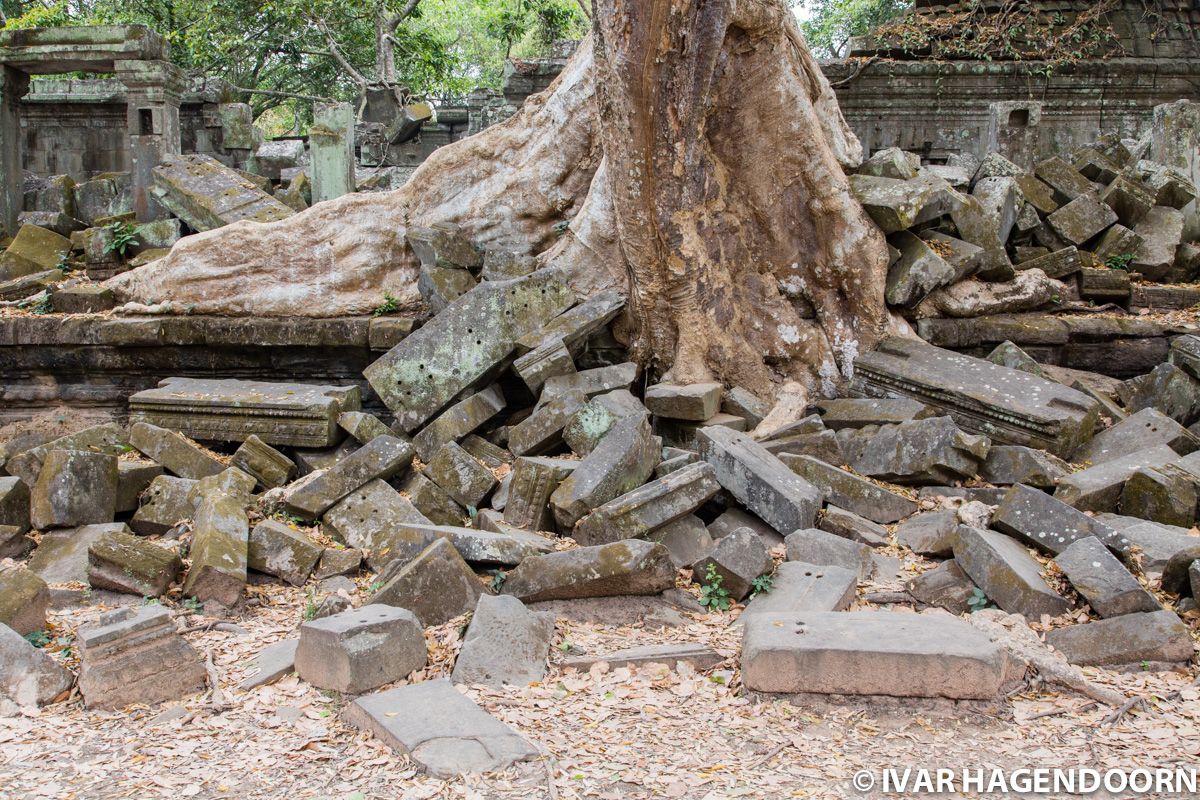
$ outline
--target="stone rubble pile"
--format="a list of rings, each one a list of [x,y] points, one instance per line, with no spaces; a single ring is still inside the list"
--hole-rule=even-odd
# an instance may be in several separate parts
[[[1024,670],[1004,645],[958,617],[987,603],[1052,628],[1046,641],[1075,665],[1171,667],[1193,659],[1193,640],[1178,614],[1200,590],[1200,538],[1192,534],[1200,502],[1200,336],[1177,337],[1168,362],[1124,384],[1062,369],[1052,381],[1029,356],[1008,345],[989,360],[952,353],[914,339],[892,338],[857,359],[850,397],[813,400],[791,391],[774,407],[739,386],[649,383],[608,329],[625,302],[615,293],[577,298],[559,274],[495,252],[481,253],[451,225],[408,234],[422,264],[422,291],[437,312],[363,373],[387,415],[367,413],[360,388],[174,378],[130,398],[129,425],[104,424],[3,456],[0,498],[0,659],[22,676],[0,680],[0,692],[17,705],[45,704],[70,682],[23,637],[44,628],[52,585],[72,582],[136,596],[194,598],[215,615],[240,607],[250,581],[350,588],[324,597],[290,640],[264,649],[244,691],[293,671],[314,686],[353,695],[345,716],[438,775],[495,768],[537,755],[536,747],[441,680],[384,688],[427,664],[424,629],[472,613],[453,674],[455,683],[523,685],[544,677],[557,617],[615,619],[613,599],[628,601],[642,622],[682,616],[744,603],[741,681],[751,691],[996,699]],[[79,690],[87,706],[107,709],[186,696],[206,683],[202,659],[176,630],[165,606],[122,611],[81,632]],[[944,232],[903,230],[948,213],[992,231],[991,248],[955,240],[948,247],[971,255],[943,275],[1003,277],[1014,269],[978,193],[958,207],[944,176],[874,177],[856,184],[901,200],[868,204],[878,220],[891,207],[902,245],[921,257],[907,263],[912,308],[928,302]],[[1040,202],[1057,207],[1056,191],[1079,188],[1066,217],[1038,208],[1040,236],[1072,236],[1072,253],[1121,222],[1090,179],[1057,166]],[[938,563],[906,584],[912,605],[930,614],[851,609],[865,580],[894,578],[906,550]],[[574,654],[570,665],[685,661],[707,670],[724,659],[697,643],[649,649],[633,642],[619,653]],[[1167,173],[1141,176],[1131,155],[1108,175],[1096,169],[1121,154],[1096,152],[1087,171],[1175,203],[1187,190]],[[1021,215],[1016,187],[1028,177],[992,175],[993,158],[977,183],[1003,178],[1002,207]],[[371,576],[364,598],[346,578]]]
[[[919,156],[893,147],[874,153],[850,179],[853,193],[888,239],[890,260],[886,289],[887,303],[910,319],[959,318],[1087,305],[1135,305],[1169,309],[1189,308],[1200,301],[1196,287],[1180,287],[1200,279],[1200,244],[1184,236],[1195,207],[1197,188],[1179,169],[1149,160],[1150,135],[1136,141],[1107,136],[1092,145],[1043,160],[1028,173],[995,151],[981,160],[969,155],[954,155],[947,164],[921,164]]]

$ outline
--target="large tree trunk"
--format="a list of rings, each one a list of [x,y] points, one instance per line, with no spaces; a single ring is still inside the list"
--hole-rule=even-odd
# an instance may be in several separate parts
[[[240,223],[182,241],[167,258],[110,282],[124,301],[166,302],[202,313],[330,316],[369,311],[388,293],[415,305],[415,263],[402,238],[406,227],[441,221],[459,222],[477,241],[539,253],[544,264],[565,268],[581,293],[619,284],[631,297],[620,328],[638,359],[679,381],[720,380],[769,396],[782,381],[794,378],[830,393],[857,353],[873,345],[888,322],[883,296],[886,244],[851,196],[841,167],[857,163],[861,152],[783,0],[594,0],[594,31],[548,91],[530,99],[513,119],[435,152],[403,188],[387,194],[347,196],[274,224]]]

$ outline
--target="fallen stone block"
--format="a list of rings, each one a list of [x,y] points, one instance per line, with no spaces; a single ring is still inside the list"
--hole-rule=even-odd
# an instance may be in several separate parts
[[[42,529],[111,522],[114,518],[117,498],[118,470],[116,457],[109,454],[70,450],[52,450],[46,455],[37,480],[30,494],[30,523],[34,528]]]
[[[372,414],[360,411],[346,411],[339,414],[337,418],[338,426],[361,444],[366,444],[378,436],[391,435],[392,431],[385,424]]]
[[[46,624],[46,614],[50,599],[50,592],[45,580],[29,569],[17,564],[0,567],[0,624],[12,629],[22,636],[43,629]]]
[[[720,410],[725,413],[743,418],[746,422],[747,430],[753,429],[765,418],[770,411],[770,405],[747,390],[736,386],[724,392],[721,402]]]
[[[400,687],[359,698],[346,708],[344,714],[348,722],[370,732],[392,748],[408,756],[430,774],[439,778],[449,778],[468,773],[482,773],[503,769],[515,762],[537,758],[539,751],[504,723],[492,717],[456,690],[448,680],[438,679]]]
[[[408,336],[363,372],[376,393],[395,415],[398,429],[411,433],[436,415],[461,392],[480,381],[513,353],[516,340],[542,326],[574,301],[574,296],[559,274],[545,270],[508,282],[484,282],[453,302],[442,312]]]
[[[1158,467],[1175,461],[1180,457],[1167,445],[1155,445],[1118,458],[1113,459],[1060,478],[1054,493],[1055,498],[1082,511],[1104,512],[1116,510],[1125,484],[1132,474],[1145,467]]]
[[[719,539],[711,551],[692,564],[693,580],[702,585],[710,585],[710,571],[721,579],[720,586],[734,599],[740,601],[750,594],[754,587],[754,580],[771,570],[772,562],[767,549],[760,538],[751,529],[743,528]]]
[[[1098,262],[1102,264],[1107,263],[1115,257],[1123,257],[1137,253],[1143,242],[1143,237],[1121,224],[1115,224],[1104,233],[1093,247],[1093,254]]]
[[[596,396],[579,410],[564,428],[562,436],[564,442],[576,453],[582,456],[589,455],[618,421],[631,416],[645,416],[649,413],[645,406],[627,390],[620,389]]]
[[[396,540],[405,542],[396,548],[394,558],[409,558],[438,538],[448,539],[466,561],[474,564],[514,566],[526,558],[548,552],[553,548],[553,540],[530,532],[504,525],[504,532],[495,532],[478,528],[435,525],[419,523],[403,523],[396,530]]]
[[[582,545],[598,545],[623,539],[640,538],[680,518],[692,513],[720,490],[713,468],[708,463],[696,463],[684,467],[617,497],[597,508],[577,523],[574,528],[562,531]]]
[[[1087,193],[1076,198],[1049,215],[1047,220],[1051,227],[1064,239],[1074,245],[1082,245],[1118,221],[1118,216],[1109,206],[1101,202],[1097,193]]]
[[[903,180],[916,177],[920,159],[913,154],[913,158],[898,147],[889,147],[874,153],[859,166],[858,174]],[[914,165],[913,160],[919,162]]]
[[[290,638],[271,644],[256,654],[248,674],[238,685],[238,689],[243,692],[272,683],[295,671],[295,655],[298,645],[298,638]]]
[[[142,494],[154,479],[162,475],[164,471],[162,466],[150,461],[132,460],[119,460],[117,490],[115,512],[121,514],[136,511]]]
[[[861,516],[830,505],[825,508],[818,523],[818,529],[872,547],[885,547],[889,544],[887,529]]]
[[[410,227],[405,234],[406,240],[423,266],[463,270],[479,270],[484,264],[484,253],[482,249],[475,246],[458,225],[450,223],[440,223],[429,227]]]
[[[297,468],[296,464],[282,453],[264,442],[256,435],[251,434],[241,445],[231,458],[231,464],[256,478],[259,484],[266,489],[278,488],[287,484],[295,475]]]
[[[482,590],[482,585],[457,550],[447,539],[437,538],[412,560],[405,564],[372,596],[369,605],[383,604],[407,609],[416,615],[423,627],[436,626],[474,609]]]
[[[886,280],[885,297],[888,303],[893,306],[910,307],[916,305],[933,290],[956,280],[957,270],[949,263],[926,241],[907,231],[900,231],[889,239],[900,251],[900,257],[889,267]]]
[[[1192,335],[1185,335],[1174,338],[1171,342],[1168,358],[1169,362],[1178,366],[1194,378],[1200,378],[1200,336]]]
[[[235,606],[241,598],[247,583],[249,524],[244,508],[237,500],[226,495],[214,494],[201,500],[195,515],[190,567],[183,585],[183,593],[202,602],[213,601],[228,608]]]
[[[585,370],[570,375],[565,375],[548,378],[542,388],[542,402],[546,401],[571,390],[581,390],[588,399],[619,389],[629,390],[639,373],[637,365],[630,362]]]
[[[781,461],[745,434],[721,427],[706,427],[699,431],[700,456],[713,467],[717,482],[747,508],[782,534],[812,526],[823,497],[820,490],[793,472]]]
[[[49,270],[57,270],[59,264],[71,249],[70,240],[56,232],[31,224],[26,224],[21,226],[0,259],[0,279],[7,280],[23,277]]]
[[[285,491],[283,502],[292,512],[312,518],[317,518],[344,497],[372,480],[390,478],[409,466],[413,458],[413,446],[408,442],[389,436],[377,438],[321,473],[316,473],[303,481],[294,483]]]
[[[498,386],[493,386],[468,397],[452,406],[431,422],[414,437],[413,444],[420,458],[426,461],[432,458],[443,445],[461,439],[500,412],[505,406],[504,396]]]
[[[1180,455],[1186,455],[1200,448],[1200,441],[1179,423],[1153,408],[1145,408],[1120,421],[1111,427],[1096,434],[1091,441],[1073,455],[1073,459],[1079,463],[1095,465],[1129,455],[1132,451],[1160,444],[1168,446]]]
[[[546,669],[546,661],[554,634],[555,623],[553,615],[528,610],[516,597],[481,595],[476,607],[453,669],[452,679],[455,684],[482,685],[498,688],[506,684],[523,687],[542,680]]]
[[[297,475],[302,477],[321,470],[327,469],[361,448],[357,441],[351,438],[346,438],[334,449],[321,449],[317,450],[297,448],[292,450],[292,455],[297,467]]]
[[[825,430],[817,433],[790,436],[763,442],[764,449],[782,459],[783,455],[811,457],[828,464],[845,464],[845,457],[836,433],[832,430]]]
[[[292,216],[295,211],[254,185],[251,181],[206,154],[172,155],[153,168],[154,186],[151,192],[157,202],[198,232],[208,231],[238,221],[272,222]]]
[[[896,529],[896,541],[920,555],[942,558],[952,555],[954,543],[957,537],[958,517],[957,510],[923,512],[900,524]]]
[[[419,294],[435,315],[441,312],[452,302],[468,292],[478,284],[477,280],[469,271],[456,268],[443,268],[423,265],[419,268],[417,286]]]
[[[267,444],[303,447],[333,447],[343,436],[336,419],[341,412],[359,409],[359,387],[316,386],[307,384],[275,383],[229,379],[168,378],[155,388],[136,393],[129,398],[130,420],[167,428],[198,440],[243,442],[252,434]]]
[[[650,595],[660,593],[674,586],[675,570],[667,550],[663,545],[635,539],[559,552],[527,558],[509,573],[502,590],[503,594],[515,596],[525,602],[624,595]]]
[[[1195,546],[1196,542],[1186,529],[1119,515],[1106,513],[1096,515],[1096,519],[1119,533],[1119,537],[1111,548],[1128,564],[1139,563],[1142,571],[1148,573],[1161,573],[1172,557]]]
[[[129,529],[122,522],[81,526],[77,528],[56,530],[43,535],[28,564],[29,568],[50,584],[60,584],[76,582],[88,583],[88,548],[110,532],[128,533]]]
[[[654,417],[654,432],[662,438],[664,446],[693,451],[698,449],[698,432],[705,427],[724,427],[734,431],[744,432],[746,427],[745,420],[741,417],[722,413],[718,413],[704,421],[698,422],[672,419],[661,417]]]
[[[359,609],[353,609],[302,624],[295,654],[295,670],[303,680],[316,687],[348,694],[359,694],[400,679],[425,666],[427,659],[426,645],[421,624],[411,611],[375,603]]]
[[[580,463],[572,460],[538,457],[518,458],[514,464],[507,503],[504,509],[504,523],[532,531],[553,530],[554,524],[549,504],[550,497]]]
[[[176,553],[134,535],[115,531],[107,533],[88,547],[88,584],[95,589],[101,589],[145,597],[158,597],[165,593],[171,584],[178,580],[183,571],[183,562]]]
[[[429,463],[426,469],[427,476],[440,486],[456,501],[464,506],[477,508],[496,486],[497,481],[493,473],[456,443],[452,442],[443,446]]]
[[[400,490],[407,494],[414,507],[431,522],[441,525],[462,525],[468,517],[467,511],[447,494],[441,487],[420,473],[413,473],[400,485]]]
[[[855,429],[875,425],[898,424],[904,422],[938,416],[939,412],[933,407],[909,398],[836,398],[817,400],[816,406],[820,412],[820,418],[825,427],[835,431],[850,428]]]
[[[873,569],[872,549],[864,545],[814,528],[797,530],[785,538],[787,560],[820,566],[838,567],[854,573],[860,580],[869,577]]]
[[[980,278],[989,281],[1007,281],[1012,279],[1014,271],[1000,236],[1000,219],[990,212],[977,197],[963,194],[956,197],[949,211],[950,217],[959,236],[962,240],[981,248],[977,271]]]
[[[1044,371],[1039,363],[1011,341],[1005,341],[1000,344],[987,356],[987,360],[997,365],[1029,373],[1041,377],[1045,377]]]
[[[750,528],[761,537],[770,549],[783,542],[783,536],[771,526],[752,514],[746,512],[736,507],[727,509],[723,512],[707,526],[709,532],[713,539],[718,539],[731,533],[741,528]]]
[[[1075,541],[1054,559],[1073,586],[1088,602],[1100,617],[1111,617],[1138,612],[1147,612],[1159,610],[1160,606],[1154,598],[1097,538],[1091,536]]]
[[[644,398],[646,408],[654,415],[674,419],[700,421],[707,420],[719,411],[723,388],[720,383],[676,384],[664,384],[647,387]]]
[[[954,699],[994,699],[1002,692],[1008,659],[1004,649],[966,621],[943,615],[921,615],[871,611],[852,612],[809,612],[796,614],[756,615],[746,623],[742,651],[743,682],[749,690],[766,692],[915,697],[944,697]]]
[[[919,223],[934,219],[948,211],[948,197],[945,191],[940,191],[930,183],[916,178],[904,180],[866,175],[851,175],[850,180],[851,191],[867,213],[885,234],[908,229]]]
[[[1070,604],[1050,588],[1041,574],[1041,565],[1018,541],[1002,534],[961,525],[954,548],[954,560],[980,589],[1003,610],[1037,621],[1043,614],[1053,617],[1070,611]]]
[[[979,476],[991,483],[1003,485],[1023,484],[1043,489],[1051,489],[1055,487],[1058,480],[1069,473],[1071,467],[1061,459],[1043,451],[1021,446],[1002,445],[992,447],[980,470]]]
[[[886,524],[895,522],[914,513],[918,507],[914,501],[851,473],[810,457],[781,457],[793,471],[824,492],[826,501],[877,523]]]
[[[1154,522],[1190,528],[1197,518],[1197,508],[1200,503],[1200,477],[1175,464],[1166,464],[1161,466],[1141,468],[1130,475],[1122,490],[1119,505],[1121,513]]]
[[[587,398],[582,391],[570,390],[561,393],[541,405],[527,418],[511,428],[508,441],[509,450],[516,456],[537,455],[551,450],[561,445],[563,430],[587,402]]]
[[[197,481],[173,476],[162,475],[153,479],[143,494],[140,505],[130,521],[129,526],[139,535],[161,535],[182,521],[191,518],[194,512],[191,500],[192,493]]]
[[[50,704],[60,695],[66,695],[75,680],[73,674],[42,650],[35,647],[21,635],[5,624],[0,624],[0,699],[7,699],[20,708],[34,708]]]
[[[1087,395],[1040,378],[909,339],[890,336],[873,351],[857,357],[852,390],[856,395],[876,397],[909,397],[945,410],[966,431],[985,434],[996,443],[1031,446],[1065,458],[1090,438],[1098,422],[1098,404]]]
[[[652,664],[663,664],[673,669],[683,662],[695,672],[704,672],[724,662],[724,656],[707,646],[699,644],[671,644],[638,646],[605,654],[573,656],[562,661],[562,668],[586,672],[595,664],[604,663],[611,669],[646,666]]]
[[[1067,203],[1082,195],[1095,191],[1096,187],[1092,182],[1088,180],[1069,163],[1060,157],[1055,156],[1037,163],[1034,170],[1035,175],[1054,190],[1056,200],[1061,204]]]
[[[0,559],[10,558],[19,559],[27,555],[35,546],[34,540],[26,534],[26,530],[14,525],[0,525]]]
[[[56,313],[69,314],[95,314],[110,310],[115,306],[115,300],[112,290],[101,285],[83,284],[85,285],[63,287],[53,292],[50,297],[51,306]]]
[[[82,627],[77,631],[81,665],[78,683],[86,708],[112,710],[136,703],[152,704],[181,698],[205,688],[207,676],[199,654],[177,631],[167,609],[156,604],[135,609],[126,608],[103,615],[97,623]]]
[[[561,338],[554,338],[540,344],[532,350],[514,361],[513,369],[533,395],[537,395],[548,378],[574,374],[577,370],[571,353]]]
[[[1076,540],[1094,535],[1109,547],[1118,548],[1122,541],[1118,533],[1098,519],[1087,515],[1075,508],[1039,490],[1018,484],[1009,490],[993,514],[992,524],[997,530],[1016,537],[1027,544],[1035,546],[1054,554],[1060,553]]]
[[[1143,274],[1146,279],[1153,281],[1167,281],[1183,279],[1187,276],[1176,275],[1174,269],[1177,249],[1183,239],[1184,225],[1184,215],[1180,210],[1159,205],[1152,207],[1134,227],[1133,232],[1143,240],[1134,252],[1130,268]]]
[[[978,588],[958,565],[954,559],[948,559],[934,568],[912,578],[905,585],[906,591],[918,602],[927,605],[942,608],[957,616],[973,611],[970,601],[976,596]]]
[[[277,577],[295,586],[303,585],[319,561],[324,548],[303,534],[276,520],[267,519],[257,524],[251,532],[248,540],[247,565],[249,569]]]
[[[313,572],[312,577],[319,581],[335,577],[357,574],[361,567],[363,560],[362,552],[353,548],[330,547],[323,549],[320,560]]]
[[[651,474],[661,457],[661,449],[651,432],[648,420],[638,415],[618,421],[599,443],[560,484],[550,497],[550,504],[560,531],[573,531],[577,522],[598,507],[642,485]]]
[[[843,431],[838,436],[849,465],[859,474],[894,483],[907,484],[943,484],[973,478],[990,450],[988,437],[964,433],[950,417],[938,417],[891,425]]]
[[[531,331],[518,339],[518,346],[531,351],[545,342],[560,339],[572,354],[579,355],[589,340],[611,322],[624,306],[625,299],[622,293],[616,290],[606,290],[595,295],[555,317],[542,327]]]
[[[1180,664],[1190,662],[1195,649],[1187,627],[1174,612],[1163,610],[1134,613],[1048,631],[1046,635],[1046,643],[1061,653],[1070,663],[1082,666],[1102,666],[1106,667],[1135,666],[1140,670],[1146,664]]]
[[[672,562],[677,569],[690,565],[713,550],[714,540],[702,520],[693,514],[689,514],[654,531],[646,536],[648,540],[662,544],[668,549]]]
[[[1137,412],[1147,408],[1155,408],[1167,416],[1185,425],[1191,424],[1200,414],[1200,383],[1183,370],[1170,363],[1162,363],[1145,375],[1130,381],[1134,389],[1126,404],[1129,412]]]
[[[787,614],[807,612],[842,611],[848,608],[854,600],[858,583],[858,576],[856,571],[834,566],[819,566],[798,561],[789,561],[778,566],[772,574],[770,590],[753,596],[737,620],[743,623],[757,615]]]
[[[29,487],[17,476],[5,476],[0,478],[0,525],[12,526],[20,529],[20,534],[30,529],[30,496]]]
[[[226,468],[224,464],[177,432],[140,421],[130,428],[129,443],[143,454],[161,465],[168,471],[180,477],[194,480],[217,474]]]
[[[405,549],[407,542],[399,533],[400,526],[410,523],[433,524],[409,499],[402,496],[383,480],[376,479],[353,491],[326,512],[322,518],[323,530],[329,535],[362,552],[369,566],[376,571],[381,570],[395,558],[411,556]]]

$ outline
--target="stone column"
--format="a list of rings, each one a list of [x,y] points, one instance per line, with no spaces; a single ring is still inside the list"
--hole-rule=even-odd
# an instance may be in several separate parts
[[[1019,166],[1030,171],[1041,158],[1042,147],[1041,128],[1042,103],[1035,101],[1004,101],[991,103],[989,107],[989,123],[984,152],[979,154],[981,157],[992,151],[999,152]]]
[[[134,209],[137,219],[143,222],[166,218],[168,214],[153,198],[149,191],[153,185],[153,169],[168,156],[181,154],[179,107],[185,83],[182,71],[167,61],[118,61],[117,77],[127,89],[127,121]]]
[[[1175,102],[1156,106],[1153,111],[1150,159],[1178,170],[1190,180],[1200,186],[1200,104],[1187,100],[1180,100]],[[1190,241],[1200,237],[1200,208],[1195,200],[1182,209],[1184,216],[1184,239]]]
[[[0,81],[0,228],[10,236],[16,235],[18,216],[23,207],[23,182],[20,121],[20,100],[29,90],[29,76],[25,73],[1,64],[2,74]]]
[[[328,103],[316,102],[314,106],[314,122],[309,131],[310,153],[313,186],[312,195],[313,203],[329,200],[355,191],[354,128],[355,118],[353,107],[348,103]]]

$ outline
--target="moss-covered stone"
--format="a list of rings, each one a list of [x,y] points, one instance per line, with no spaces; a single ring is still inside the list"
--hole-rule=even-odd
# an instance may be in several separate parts
[[[94,588],[149,597],[161,596],[183,571],[183,564],[178,555],[163,547],[127,533],[112,532],[106,534],[88,548],[88,582]]]

